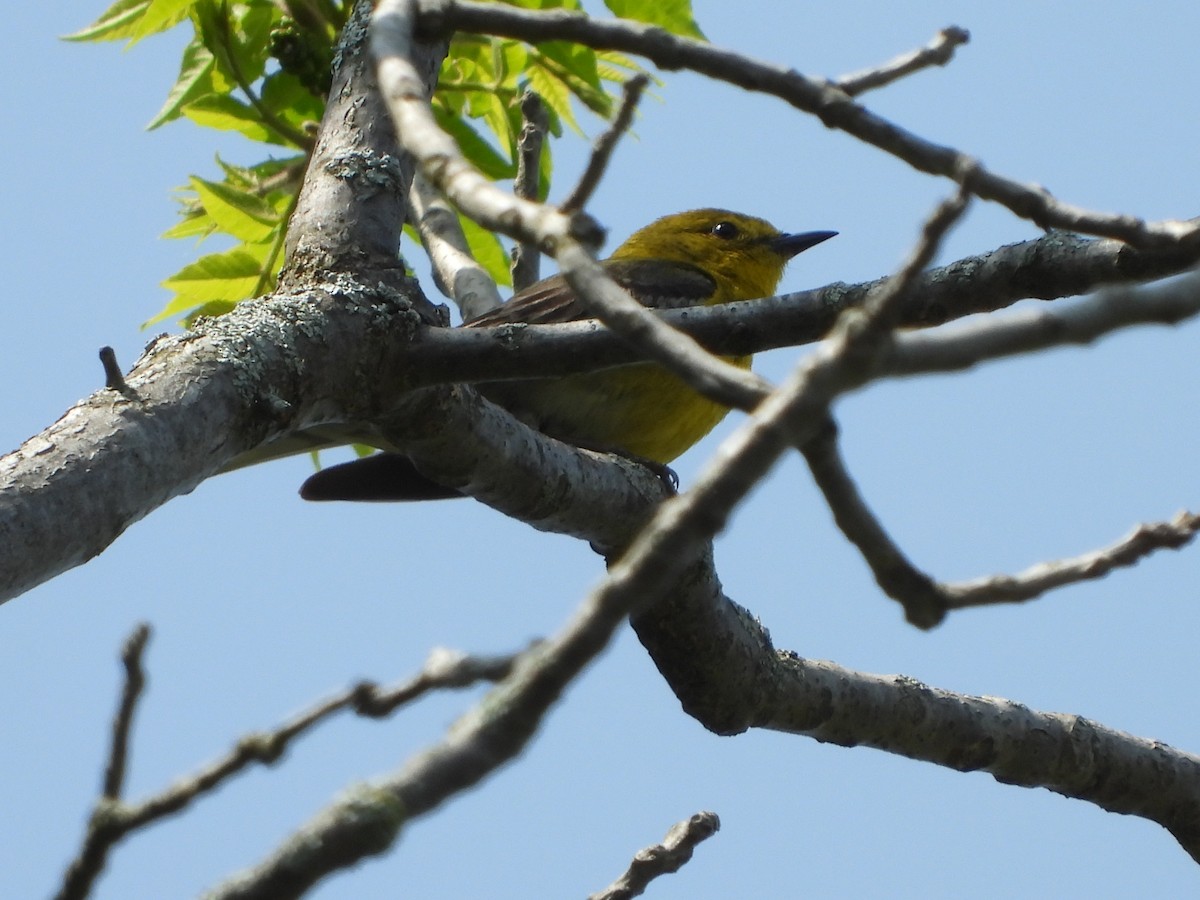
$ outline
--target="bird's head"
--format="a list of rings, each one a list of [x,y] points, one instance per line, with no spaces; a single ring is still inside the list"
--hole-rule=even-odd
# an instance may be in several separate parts
[[[665,216],[635,232],[612,254],[614,259],[655,259],[692,265],[702,270],[716,281],[717,289],[711,302],[724,302],[765,297],[773,294],[791,257],[835,235],[833,231],[818,231],[786,235],[763,219],[722,209],[701,209]]]

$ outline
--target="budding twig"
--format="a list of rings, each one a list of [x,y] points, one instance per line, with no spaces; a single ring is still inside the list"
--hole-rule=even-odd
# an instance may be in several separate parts
[[[613,151],[620,138],[631,126],[635,110],[643,92],[649,81],[649,77],[643,73],[638,73],[624,83],[623,98],[618,111],[610,127],[603,132],[595,142],[587,165],[577,185],[559,208],[565,212],[583,209],[598,186],[606,170]]]
[[[833,81],[832,85],[851,97],[857,96],[870,90],[885,86],[910,74],[932,66],[944,66],[951,61],[957,47],[967,43],[970,38],[968,30],[955,26],[949,26],[939,32],[931,42],[924,47],[902,55],[879,67],[845,75]]]
[[[710,812],[700,812],[672,826],[662,843],[645,848],[636,854],[626,872],[612,884],[603,890],[591,895],[587,900],[626,900],[641,895],[655,878],[678,871],[690,860],[697,845],[715,834],[719,830],[720,824],[717,814]]]

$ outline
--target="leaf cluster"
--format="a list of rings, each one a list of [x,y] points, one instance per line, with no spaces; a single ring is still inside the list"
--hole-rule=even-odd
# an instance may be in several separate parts
[[[298,195],[316,128],[323,113],[337,38],[349,15],[352,0],[116,0],[94,23],[66,38],[77,41],[126,41],[129,45],[180,26],[193,29],[175,81],[149,129],[184,118],[204,128],[235,132],[252,141],[286,151],[249,166],[236,166],[218,157],[219,178],[192,176],[178,192],[180,219],[163,236],[202,240],[223,234],[233,246],[201,256],[162,282],[173,297],[149,322],[224,313],[240,301],[272,290],[281,265],[286,227]],[[510,180],[516,176],[523,92],[539,93],[548,114],[550,136],[585,135],[574,110],[577,106],[605,120],[613,114],[620,85],[641,67],[623,56],[562,42],[533,43],[464,33],[452,40],[432,103],[439,125],[453,136],[468,159],[492,180]],[[693,37],[702,37],[691,13],[691,0],[604,0],[611,13]],[[472,253],[499,283],[510,284],[508,255],[498,236],[461,217]],[[553,168],[551,142],[544,141],[538,175],[538,197],[548,196]],[[580,0],[503,0],[527,8],[581,9]]]

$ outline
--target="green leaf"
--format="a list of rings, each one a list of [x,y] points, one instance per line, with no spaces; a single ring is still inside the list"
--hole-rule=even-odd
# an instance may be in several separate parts
[[[193,176],[189,182],[197,194],[205,211],[222,231],[242,241],[256,243],[269,239],[276,233],[281,224],[279,216],[274,208],[260,198],[226,184],[208,181]]]
[[[279,119],[301,131],[308,123],[319,123],[324,111],[324,103],[322,99],[312,94],[297,76],[286,72],[277,72],[265,77],[261,91],[261,100]]]
[[[440,127],[453,137],[468,160],[488,177],[497,180],[515,178],[516,170],[515,162],[510,158],[505,158],[469,124],[435,104],[434,109],[435,117]]]
[[[614,100],[604,89],[600,80],[597,55],[591,49],[568,44],[564,42],[548,42],[537,46],[537,52],[532,57],[534,64],[528,74],[533,81],[534,72],[541,68],[548,77],[561,81],[587,108],[607,119],[612,113]]]
[[[216,232],[216,224],[208,215],[202,212],[185,215],[174,225],[159,236],[169,239],[180,239],[196,237],[202,240]]]
[[[120,40],[131,38],[134,34],[140,21],[151,4],[151,0],[117,0],[89,26],[73,33],[63,36],[64,40],[80,42]]]
[[[130,36],[130,46],[145,38],[173,27],[185,18],[197,0],[152,0]]]
[[[193,327],[197,319],[204,317],[218,317],[229,312],[237,305],[236,301],[219,300],[208,302],[191,311],[183,320],[184,326],[189,329]]]
[[[283,17],[278,5],[267,0],[250,0],[249,4],[240,3],[233,7],[234,14],[230,23],[229,49],[241,75],[247,83],[252,83],[263,76],[270,51],[270,33]]]
[[[459,214],[459,220],[472,257],[479,263],[498,284],[511,285],[510,258],[499,238],[492,232],[485,229],[467,217]]]
[[[572,76],[597,90],[602,90],[597,67],[597,53],[589,47],[565,41],[549,41],[538,44],[537,48],[545,57],[558,63],[564,71],[557,73],[561,77]]]
[[[211,52],[197,39],[193,39],[184,51],[179,74],[163,106],[147,126],[150,131],[181,116],[184,107],[204,96],[223,93],[229,89],[230,85],[218,85],[215,75],[215,65]]]
[[[616,16],[657,26],[678,35],[699,40],[706,40],[693,17],[691,0],[605,0],[605,5]]]
[[[558,129],[554,128],[555,122],[551,123],[551,132],[561,134],[561,123],[565,122],[576,134],[582,136],[584,132],[576,120],[571,107],[571,92],[566,84],[543,67],[535,66],[528,71],[530,86],[540,95],[547,107],[558,121]]]
[[[221,253],[209,254],[190,264],[163,282],[163,286],[173,291],[177,296],[155,316],[142,325],[146,327],[168,318],[181,315],[201,305],[215,301],[233,304],[247,298],[259,284],[263,263],[269,250],[264,244],[251,247],[242,247]]]
[[[251,107],[228,95],[207,95],[183,108],[182,112],[189,119],[203,126],[221,130],[236,131],[253,140],[268,143],[290,146],[284,139],[262,124],[259,114]]]

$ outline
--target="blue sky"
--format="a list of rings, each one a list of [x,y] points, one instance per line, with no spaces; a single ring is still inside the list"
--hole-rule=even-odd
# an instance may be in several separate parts
[[[392,681],[415,671],[432,645],[500,653],[557,628],[603,568],[585,545],[539,533],[470,502],[402,506],[304,505],[294,492],[311,467],[301,458],[214,479],[134,525],[104,555],[0,608],[0,896],[47,895],[75,849],[96,789],[119,682],[116,651],[137,620],[153,622],[149,692],[139,712],[129,790],[133,797],[160,788],[232,744],[360,676]],[[823,897],[1185,896],[1195,892],[1195,865],[1157,824],[868,750],[827,747],[801,737],[764,733],[717,739],[685,716],[628,630],[572,690],[528,753],[482,786],[411,827],[390,855],[323,884],[316,898],[581,896],[611,882],[635,851],[699,808],[717,811],[724,827],[681,873],[650,888],[655,899],[805,894]],[[918,563],[942,579],[973,577],[1089,550],[1197,502],[1196,327],[1139,329],[1091,348],[1058,350],[960,375],[878,384],[837,407],[851,468],[881,517]],[[866,97],[867,105],[917,133],[975,154],[996,171],[1043,184],[1071,203],[1157,218],[1200,214],[1192,170],[1200,137],[1200,103],[1191,89],[1199,11],[1182,3],[1146,8],[1114,3],[728,4],[701,0],[696,16],[712,40],[814,75],[835,76],[891,58],[955,23],[973,32],[955,62]],[[176,72],[179,37],[158,38],[132,50],[63,44],[55,38],[94,19],[102,4],[73,0],[15,7],[1,36],[8,138],[0,146],[6,303],[0,308],[0,444],[13,448],[103,382],[95,350],[109,343],[128,368],[150,335],[138,329],[167,299],[158,283],[193,256],[189,244],[157,239],[172,222],[171,187],[214,171],[213,153],[251,163],[259,149],[180,125],[144,133]],[[716,550],[726,591],[761,618],[779,646],[869,672],[905,674],[949,690],[1006,697],[1200,752],[1195,684],[1200,550],[1171,553],[1026,606],[961,613],[930,634],[912,630],[833,527],[799,459],[787,459],[737,514]],[[929,208],[951,189],[772,100],[668,72],[591,206],[616,241],[656,214],[723,204],[765,217],[787,230],[836,229],[842,234],[791,265],[785,290],[879,277],[898,265]],[[391,770],[439,736],[470,696],[433,697],[381,724],[341,718],[300,743],[280,767],[242,776],[190,811],[117,849],[97,897],[189,897],[257,859],[348,784]],[[978,203],[943,251],[942,262],[1038,234],[999,207]],[[737,417],[677,465],[685,487]],[[582,147],[562,147],[557,169],[560,198],[581,166]],[[778,379],[804,350],[765,354],[755,370]]]

